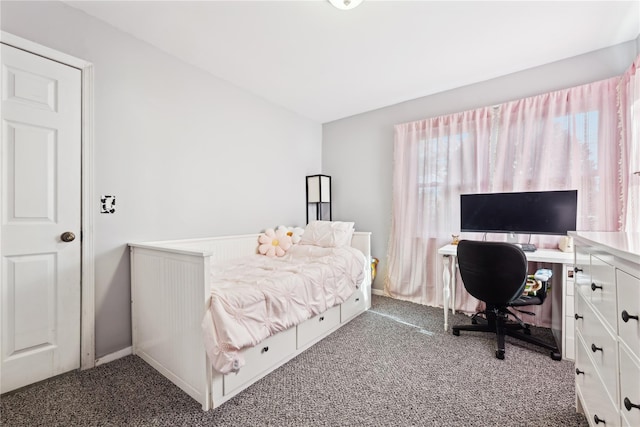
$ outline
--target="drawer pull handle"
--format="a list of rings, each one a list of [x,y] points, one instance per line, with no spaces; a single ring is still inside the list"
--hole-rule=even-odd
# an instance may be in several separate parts
[[[625,397],[624,401],[624,405],[627,410],[630,411],[631,411],[632,408],[635,408],[640,409],[640,405],[635,404],[631,403],[631,402],[628,397]]]
[[[265,353],[269,351],[269,347],[267,346],[266,346],[262,348],[261,353]]]
[[[359,302],[360,298],[357,298],[356,297],[355,302]]]
[[[639,320],[639,316],[637,315],[629,315],[627,311],[625,310],[623,310],[621,314],[622,319],[625,323],[629,321],[629,319],[632,319]]]
[[[601,423],[606,424],[605,420],[598,417],[597,415],[598,414],[594,415],[594,420],[596,424],[597,424]]]
[[[597,285],[594,283],[592,283],[591,286],[592,291],[595,291],[597,289],[603,289],[603,287],[599,285]]]
[[[576,267],[574,267],[574,271],[575,273],[582,272],[583,270],[583,269]]]
[[[325,317],[324,319],[324,316],[321,316],[319,319],[319,321],[324,321]]]
[[[586,372],[579,370],[577,367],[575,370],[576,375],[580,375],[580,374],[584,375],[585,373]]]
[[[603,348],[599,347],[598,347],[594,344],[592,344],[591,347],[592,352],[600,351],[603,352]]]
[[[579,314],[576,313],[574,316],[575,320],[583,319],[584,317],[579,315]]]

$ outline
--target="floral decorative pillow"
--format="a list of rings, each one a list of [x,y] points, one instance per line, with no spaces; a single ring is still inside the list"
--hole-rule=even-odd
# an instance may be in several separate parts
[[[291,237],[288,235],[286,230],[279,228],[275,230],[271,228],[260,234],[258,241],[259,241],[259,253],[271,257],[280,257],[285,255],[286,251],[291,247],[292,243]]]
[[[305,245],[313,245],[323,247],[341,247],[350,245],[354,230],[354,222],[328,221],[313,221],[306,226],[301,239],[300,244]]]
[[[281,230],[281,229],[285,230],[286,234],[291,237],[292,243],[294,245],[300,242],[304,229],[300,227],[289,227],[282,225],[281,225],[275,230]]]

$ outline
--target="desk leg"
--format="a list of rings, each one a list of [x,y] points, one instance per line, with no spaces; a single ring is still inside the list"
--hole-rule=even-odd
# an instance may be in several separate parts
[[[443,296],[444,318],[444,330],[447,331],[448,329],[448,315],[450,296],[451,269],[451,265],[453,261],[452,257],[448,255],[444,255],[442,258],[443,264]]]
[[[457,277],[456,270],[458,266],[457,261],[457,256],[451,256],[450,269],[450,289],[451,289],[450,293],[451,297],[450,302],[452,314],[456,314],[455,307],[455,302],[457,282]]]

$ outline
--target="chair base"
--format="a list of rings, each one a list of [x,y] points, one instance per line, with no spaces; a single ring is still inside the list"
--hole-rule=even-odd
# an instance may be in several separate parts
[[[535,345],[551,350],[550,357],[554,360],[561,360],[561,354],[557,346],[546,342],[530,335],[529,325],[517,323],[507,321],[507,313],[501,311],[497,313],[483,312],[487,318],[482,318],[477,314],[473,316],[472,321],[474,324],[468,325],[452,326],[452,335],[459,336],[461,331],[492,332],[496,334],[497,342],[497,348],[495,354],[497,359],[504,359],[505,355],[505,336],[510,336]]]

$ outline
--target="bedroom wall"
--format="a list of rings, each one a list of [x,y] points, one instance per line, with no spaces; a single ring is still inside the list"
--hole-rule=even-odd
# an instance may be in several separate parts
[[[61,2],[1,2],[1,30],[94,63],[95,68],[95,226],[96,356],[100,357],[131,346],[130,297],[130,278],[127,242],[252,233],[280,224],[305,225],[305,176],[321,172],[321,125],[273,105],[176,59]],[[99,197],[104,194],[117,196],[116,214],[99,214]]]
[[[626,43],[476,84],[421,98],[324,124],[323,129],[323,173],[332,176],[334,218],[355,220],[357,229],[372,232],[372,255],[380,259],[379,274],[373,285],[374,289],[383,290],[388,242],[391,221],[393,154],[394,125],[505,102],[620,75],[631,65],[640,50],[640,38]]]

